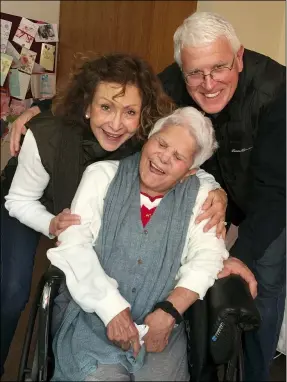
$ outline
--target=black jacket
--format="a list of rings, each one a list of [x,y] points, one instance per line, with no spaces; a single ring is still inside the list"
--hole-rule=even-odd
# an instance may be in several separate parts
[[[131,155],[141,150],[142,144],[135,136],[128,140],[115,151],[109,152],[103,149],[98,142],[92,132],[88,124],[82,124],[69,121],[63,118],[53,116],[51,111],[46,111],[39,114],[28,122],[26,125],[32,132],[36,141],[41,161],[50,178],[49,182],[44,192],[41,202],[46,206],[47,210],[57,215],[65,208],[69,208],[71,204],[84,171],[88,165],[95,162],[105,160],[119,160]]]
[[[286,68],[268,57],[246,49],[243,58],[244,64],[244,70],[240,73],[238,86],[233,97],[229,103],[216,117],[209,115],[215,128],[216,138],[219,144],[219,148],[213,157],[202,166],[207,171],[213,174],[228,194],[229,200],[227,219],[240,227],[239,232],[239,238],[230,253],[251,265],[251,260],[260,258],[272,241],[278,237],[285,225],[285,141],[284,137],[286,126],[286,104],[284,104],[286,96]],[[177,64],[173,63],[158,75],[166,92],[179,107],[192,106],[199,108],[188,93],[181,71]],[[280,134],[271,133],[275,124]],[[278,179],[274,182],[274,175]],[[276,155],[272,154],[275,148]],[[268,160],[268,168],[265,167]],[[268,149],[265,153],[267,144]]]

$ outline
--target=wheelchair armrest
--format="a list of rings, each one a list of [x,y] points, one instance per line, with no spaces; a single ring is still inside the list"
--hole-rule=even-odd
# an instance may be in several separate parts
[[[240,276],[232,275],[227,277],[217,280],[212,288],[209,289],[208,298],[209,310],[214,321],[225,319],[228,317],[232,317],[232,321],[238,325],[243,331],[253,330],[259,327],[261,319],[258,311],[255,305],[255,303],[250,293],[248,285]]]
[[[248,331],[253,330],[258,328],[260,324],[261,318],[254,301],[249,291],[248,285],[240,276],[234,275],[217,280],[214,285],[209,291],[207,296],[208,300],[210,343],[211,354],[216,364],[226,363],[231,357],[237,349],[240,338],[239,330]]]
[[[65,274],[58,268],[52,265],[51,264],[43,276],[46,283],[47,282],[55,282],[60,283],[65,280]]]

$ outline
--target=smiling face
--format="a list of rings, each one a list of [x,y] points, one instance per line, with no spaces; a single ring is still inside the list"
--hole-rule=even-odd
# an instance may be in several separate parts
[[[184,47],[181,52],[182,68],[184,74],[200,72],[208,74],[214,69],[220,68],[224,66],[231,67],[233,61],[233,66],[230,71],[226,70],[226,75],[220,82],[212,79],[211,76],[207,76],[203,82],[197,86],[193,86],[187,85],[187,90],[195,102],[207,113],[212,114],[220,112],[228,103],[231,99],[237,87],[239,75],[243,68],[243,61],[242,59],[244,50],[242,46],[235,56],[231,46],[226,38],[218,38],[216,41],[206,46],[196,47]]]
[[[186,127],[175,125],[170,125],[163,128],[158,132],[151,136],[143,148],[139,167],[141,183],[141,191],[146,193],[151,196],[155,196],[166,193],[180,181],[192,174],[196,173],[197,169],[188,170],[192,165],[197,149],[197,143]]]
[[[101,146],[107,151],[115,151],[125,142],[133,136],[139,128],[142,103],[142,100],[138,88],[132,85],[127,85],[124,95],[116,96],[122,91],[122,86],[115,83],[102,82],[98,85],[94,95],[92,103],[88,108],[86,114],[90,121],[90,127]]]

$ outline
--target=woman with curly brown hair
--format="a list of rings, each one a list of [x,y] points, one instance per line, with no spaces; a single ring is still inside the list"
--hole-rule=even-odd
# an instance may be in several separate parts
[[[2,231],[1,229],[2,263],[1,308],[1,364],[2,370],[15,329],[21,312],[25,306],[29,296],[35,252],[41,233],[50,238],[56,237],[71,224],[81,224],[80,217],[69,213],[69,208],[85,168],[93,162],[112,159],[117,160],[124,158],[140,150],[153,125],[158,119],[167,115],[173,110],[173,104],[163,91],[155,73],[145,61],[137,57],[123,54],[110,54],[85,62],[82,66],[72,77],[63,95],[57,99],[53,107],[53,113],[49,111],[41,113],[26,123],[27,131],[19,156],[17,169],[7,196],[5,206],[1,206]],[[222,229],[222,222],[226,206],[224,206],[215,223]],[[220,186],[215,183],[214,189]]]

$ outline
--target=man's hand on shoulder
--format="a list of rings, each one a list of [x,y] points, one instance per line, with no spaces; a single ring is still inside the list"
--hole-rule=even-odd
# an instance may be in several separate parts
[[[27,131],[25,124],[29,121],[35,116],[41,112],[38,106],[34,106],[24,111],[13,123],[11,127],[10,148],[10,152],[12,156],[16,156],[19,152],[20,148],[20,145],[21,135],[25,135]]]
[[[226,277],[232,274],[235,274],[240,276],[248,283],[250,292],[253,298],[256,298],[257,294],[257,282],[254,275],[248,267],[240,260],[234,257],[229,257],[228,259],[224,261],[224,268],[218,275],[219,280],[221,278]]]

